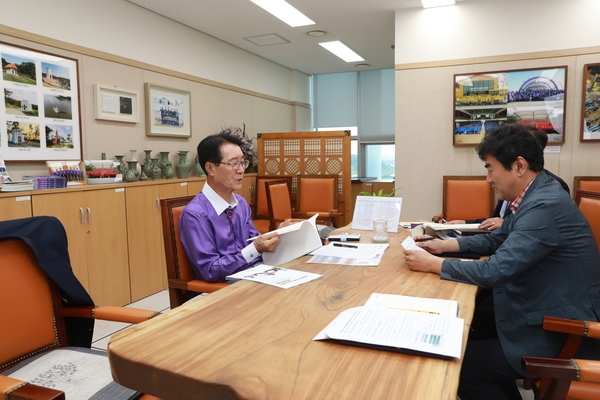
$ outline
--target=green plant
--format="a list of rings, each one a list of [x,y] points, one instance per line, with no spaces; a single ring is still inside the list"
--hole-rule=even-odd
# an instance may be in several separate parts
[[[395,189],[388,193],[384,193],[382,189],[377,192],[361,192],[357,195],[364,196],[370,196],[389,197],[394,197],[396,191],[400,190],[402,188],[395,188]]]

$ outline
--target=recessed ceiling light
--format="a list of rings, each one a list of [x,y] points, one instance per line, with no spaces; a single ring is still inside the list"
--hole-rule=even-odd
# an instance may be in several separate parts
[[[323,30],[312,30],[305,33],[309,36],[315,37],[319,37],[324,36],[328,34],[329,33]]]
[[[363,58],[341,42],[339,41],[333,41],[329,42],[318,43],[320,45],[340,58],[347,62],[353,62],[364,61],[364,58]]]
[[[315,24],[315,22],[310,19],[284,0],[249,0],[292,27],[303,26]]]
[[[354,66],[357,68],[364,68],[371,67],[371,64],[367,63],[359,63]]]
[[[421,0],[422,6],[424,8],[429,8],[447,6],[456,4],[456,0]]]

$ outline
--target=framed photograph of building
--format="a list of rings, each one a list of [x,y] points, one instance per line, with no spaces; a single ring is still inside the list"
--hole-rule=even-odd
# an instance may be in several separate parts
[[[161,136],[187,138],[191,137],[191,93],[187,91],[155,85],[150,83],[145,83],[146,107],[146,132],[147,136]]]
[[[0,53],[2,61],[2,77],[0,84],[4,98],[3,106],[0,110],[0,152],[5,160],[18,161],[81,160],[81,136],[78,91],[78,66],[76,60],[22,48],[0,42]]]
[[[458,146],[476,146],[482,139],[486,132],[500,125],[511,123],[530,125],[547,133],[549,145],[564,144],[565,103],[567,82],[567,66],[539,69],[529,69],[506,71],[485,72],[474,74],[454,74],[454,108],[453,145]]]
[[[600,141],[600,63],[594,64],[585,64],[583,74],[583,90],[581,126],[580,141]]]
[[[112,86],[94,84],[94,101],[95,119],[109,120],[135,123],[139,122],[139,107],[138,92],[128,90]]]

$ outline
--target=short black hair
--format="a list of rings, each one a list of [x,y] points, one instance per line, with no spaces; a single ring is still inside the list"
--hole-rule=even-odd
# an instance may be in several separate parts
[[[476,149],[480,160],[485,161],[486,156],[491,156],[497,159],[506,170],[510,170],[513,163],[520,156],[524,158],[529,164],[529,169],[535,172],[542,172],[544,165],[543,148],[527,126],[516,124],[506,124],[495,129],[488,131],[481,142]]]
[[[542,147],[543,150],[546,146],[548,142],[548,137],[547,133],[532,126],[529,126],[529,130],[530,132]]]
[[[197,149],[198,162],[200,163],[201,167],[206,174],[205,164],[208,162],[221,162],[223,156],[221,152],[221,145],[225,143],[231,143],[237,145],[241,148],[242,142],[238,138],[228,134],[222,133],[211,135],[205,138],[198,144]]]

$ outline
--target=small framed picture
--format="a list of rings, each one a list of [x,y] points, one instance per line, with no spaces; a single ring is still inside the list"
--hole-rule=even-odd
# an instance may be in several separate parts
[[[584,65],[583,78],[582,120],[580,138],[580,142],[595,141],[600,141],[600,64],[588,64]]]
[[[111,86],[95,84],[94,89],[95,118],[98,119],[135,123],[139,123],[139,97],[137,92]]]
[[[145,83],[146,105],[146,132],[147,136],[161,136],[187,138],[191,137],[191,93],[187,91],[155,85],[150,83]]]

